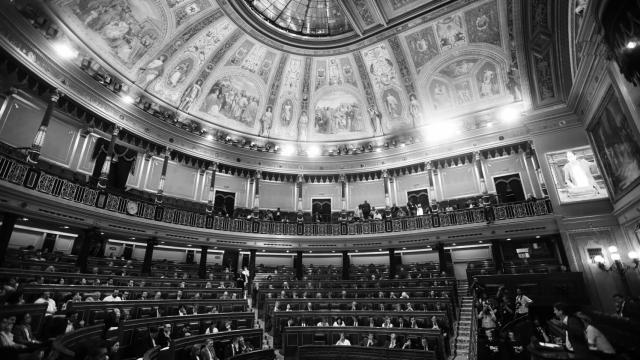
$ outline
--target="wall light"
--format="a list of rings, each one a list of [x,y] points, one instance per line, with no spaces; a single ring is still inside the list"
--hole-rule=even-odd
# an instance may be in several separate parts
[[[509,123],[513,122],[519,119],[521,115],[521,114],[520,110],[513,107],[507,107],[500,110],[500,111],[498,115],[501,121]]]
[[[310,157],[316,157],[320,155],[321,153],[321,149],[316,145],[312,146],[307,150],[307,155]]]

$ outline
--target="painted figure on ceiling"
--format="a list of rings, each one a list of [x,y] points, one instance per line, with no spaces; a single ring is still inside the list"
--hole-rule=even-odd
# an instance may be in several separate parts
[[[178,108],[183,111],[187,111],[194,101],[199,95],[201,91],[202,79],[198,79],[193,85],[186,90],[183,96],[180,101]]]
[[[138,83],[141,87],[146,88],[150,83],[161,75],[164,70],[165,61],[167,60],[167,56],[163,54],[156,59],[152,61],[145,67],[141,68],[143,71],[139,77]]]
[[[308,126],[309,120],[308,116],[306,111],[302,111],[298,123],[298,132],[297,141],[307,141]]]
[[[268,106],[267,107],[264,114],[263,115],[260,120],[260,125],[261,125],[259,133],[260,136],[268,137],[272,126],[273,118],[272,106]]]
[[[410,96],[409,113],[412,119],[412,126],[415,127],[422,122],[421,116],[420,105],[415,94],[411,94]]]

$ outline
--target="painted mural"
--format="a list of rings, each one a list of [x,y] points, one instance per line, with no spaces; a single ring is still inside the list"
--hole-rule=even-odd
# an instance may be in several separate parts
[[[176,28],[196,17],[196,15],[212,5],[206,0],[197,0],[195,1],[183,2],[182,6],[175,6],[174,15],[176,23]]]
[[[254,128],[257,119],[261,98],[258,87],[250,78],[237,75],[224,77],[218,80],[214,83],[201,106],[200,111],[214,116],[221,115],[233,121],[238,124],[242,124],[250,128]]]
[[[303,75],[303,67],[304,59],[296,56],[291,56],[284,70],[281,80],[276,79],[275,81],[282,81],[276,109],[274,116],[276,120],[273,127],[272,135],[277,134],[279,138],[292,139],[298,136],[297,124],[300,111],[300,103],[301,83]]]
[[[337,89],[324,94],[316,101],[314,109],[313,120],[310,133],[313,138],[320,138],[327,135],[332,135],[332,138],[350,138],[364,136],[368,132],[370,128],[365,122],[367,121],[365,112],[360,100],[351,92]]]
[[[406,42],[414,65],[416,69],[416,72],[420,72],[420,68],[439,54],[439,50],[438,45],[433,27],[429,26],[410,34],[405,37]]]
[[[444,50],[451,49],[458,46],[465,45],[467,42],[467,36],[466,36],[461,15],[456,14],[456,15],[446,17],[440,20],[436,24],[436,28],[437,38],[440,44],[441,49]]]
[[[497,3],[494,1],[479,6],[470,10],[465,13],[466,26],[470,43],[487,43],[499,46],[501,45],[500,30],[499,17],[498,12]]]
[[[218,48],[222,40],[226,38],[235,28],[228,18],[223,18],[208,28],[204,29],[196,36],[184,45],[184,50],[167,62],[163,69],[158,68],[157,71],[153,71],[153,66],[151,74],[146,68],[141,71],[150,78],[142,77],[139,81],[139,85],[146,86],[149,91],[162,98],[172,104],[177,105],[186,89],[193,81],[200,69],[205,67],[206,62]],[[155,76],[153,80],[148,80]]]
[[[456,106],[472,104],[487,99],[500,99],[506,96],[510,98],[504,84],[505,70],[491,60],[474,57],[470,57],[450,62],[442,66],[426,88],[430,98],[430,105],[433,110],[442,110]]]
[[[94,50],[107,53],[127,68],[132,68],[149,50],[162,41],[166,31],[166,15],[156,1],[150,0],[58,0],[51,3],[58,12],[73,14],[67,18],[73,21],[72,28],[89,34],[87,38],[91,38],[91,46],[95,46]]]
[[[386,133],[391,131],[409,126],[412,122],[408,113],[408,105],[407,97],[399,78],[393,58],[387,44],[383,43],[363,51],[363,58],[367,67],[368,75],[371,80],[373,87],[378,99],[379,110],[382,114],[382,132]]]

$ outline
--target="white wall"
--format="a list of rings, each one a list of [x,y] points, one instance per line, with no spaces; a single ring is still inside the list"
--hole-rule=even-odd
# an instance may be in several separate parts
[[[389,256],[387,252],[382,254],[351,254],[350,265],[367,265],[371,264],[378,265],[389,265]]]
[[[256,253],[256,266],[260,265],[271,266],[287,266],[292,267],[293,263],[294,255],[287,254],[285,255],[271,255]],[[304,262],[304,256],[303,259]]]
[[[342,254],[321,255],[323,256],[318,255],[304,254],[303,257],[303,265],[306,266],[312,264],[315,266],[326,266],[330,265],[335,266],[342,267]]]
[[[44,239],[44,233],[40,231],[26,229],[14,228],[9,243],[9,248],[19,248],[29,246],[33,246],[37,249],[40,249],[42,247]]]
[[[417,263],[439,262],[438,252],[433,250],[428,251],[424,250],[426,251],[414,252],[402,253],[402,264],[405,265]]]

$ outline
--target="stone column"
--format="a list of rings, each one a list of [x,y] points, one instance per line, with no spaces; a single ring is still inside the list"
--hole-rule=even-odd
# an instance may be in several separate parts
[[[348,251],[343,251],[342,254],[342,280],[349,280],[350,278],[350,259]]]
[[[341,187],[341,210],[343,214],[346,214],[347,209],[346,202],[346,190],[347,186],[346,181],[346,177],[344,174],[340,174],[339,179]]]
[[[201,246],[201,254],[199,264],[199,269],[198,274],[200,279],[205,279],[207,274],[206,268],[207,264],[208,246]]]
[[[391,207],[391,201],[389,193],[390,186],[389,181],[389,177],[388,170],[384,169],[383,168],[382,173],[384,186],[385,200],[385,207],[388,211]]]
[[[496,270],[502,272],[503,270],[503,259],[502,252],[499,240],[492,240],[491,243],[491,249],[493,260]]]
[[[259,170],[255,172],[254,180],[254,198],[253,209],[254,217],[257,217],[259,214],[259,198],[260,200],[259,188],[261,176],[261,171]]]
[[[303,175],[299,174],[297,177],[296,185],[297,189],[298,197],[297,204],[297,208],[298,212],[302,212],[303,211],[302,206],[303,208],[302,193]]]
[[[156,237],[151,237],[153,238],[148,239],[146,245],[144,258],[142,267],[141,272],[144,275],[150,275],[151,273],[151,269],[153,254],[154,249],[158,242]]]
[[[164,155],[163,165],[159,182],[158,190],[156,196],[156,203],[161,204],[163,201],[164,185],[165,185],[168,163],[171,149],[167,147],[165,150]]]
[[[110,170],[111,164],[113,160],[114,151],[116,142],[119,132],[121,128],[117,126],[114,126],[106,156],[102,167],[100,176],[97,184],[98,188],[103,189],[107,187],[108,183],[108,177]]]
[[[533,166],[535,172],[537,177],[540,188],[540,191],[543,197],[547,197],[548,193],[544,178],[540,166],[534,146],[533,142],[531,140],[529,143],[528,155],[531,159]]]
[[[304,276],[303,261],[303,253],[302,251],[298,251],[294,260],[294,265],[296,272],[296,278],[301,281]]]
[[[447,261],[444,244],[439,242],[436,246],[438,252],[439,266],[439,270],[442,274],[443,271],[447,272]]]
[[[482,164],[483,163],[481,154],[479,151],[475,151],[477,152],[474,152],[474,162],[477,170],[480,183],[480,187],[482,194],[487,194],[487,189],[485,177],[483,169]]]
[[[395,255],[395,250],[394,248],[390,248],[389,250],[388,248],[389,258],[389,277],[390,279],[394,279],[396,274],[397,266]]]
[[[256,256],[257,252],[256,249],[250,249],[250,255],[249,262],[249,266],[248,266],[250,274],[250,279],[248,280],[252,281],[255,275],[256,261]]]
[[[427,177],[428,191],[429,201],[431,205],[435,204],[437,202],[434,184],[434,177],[433,162],[429,161],[427,162],[426,163]]]
[[[214,209],[215,191],[215,182],[218,166],[216,162],[215,161],[212,165],[212,172],[211,177],[208,194],[208,201],[206,209],[207,214],[208,213],[212,213]]]
[[[34,165],[37,164],[41,153],[42,147],[44,144],[48,128],[53,112],[55,106],[61,95],[62,94],[55,89],[50,95],[49,101],[45,110],[45,112],[31,146],[27,151],[27,162]]]
[[[18,218],[17,214],[9,213],[3,213],[2,224],[0,228],[0,267],[4,264],[6,254],[13,230],[14,230],[15,224]]]
[[[75,241],[80,241],[80,250],[78,256],[76,260],[76,265],[82,273],[88,273],[88,259],[92,244],[95,240],[95,238],[98,234],[98,230],[96,228],[92,228],[81,231]]]

